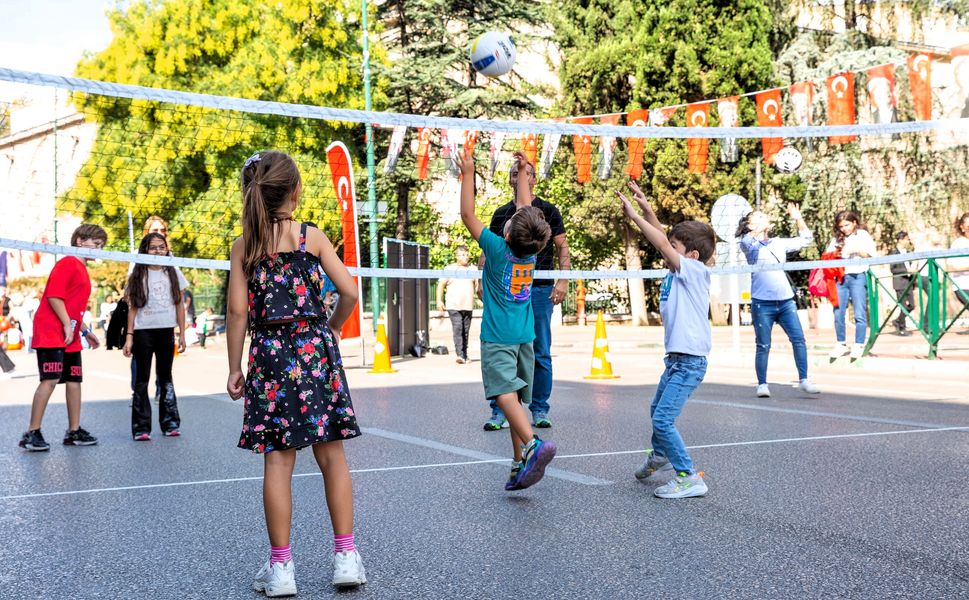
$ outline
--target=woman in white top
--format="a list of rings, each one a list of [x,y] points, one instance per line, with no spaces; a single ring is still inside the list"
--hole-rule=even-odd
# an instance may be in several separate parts
[[[948,259],[946,269],[955,284],[959,288],[955,293],[964,306],[969,306],[969,256],[964,256]],[[956,236],[949,248],[955,250],[969,250],[969,212],[964,212],[954,223]]]
[[[850,357],[854,360],[862,357],[867,330],[867,285],[866,274],[868,265],[852,265],[845,267],[845,275],[843,280],[837,284],[839,305],[834,311],[835,328],[837,343],[829,356],[834,359],[849,353],[846,343],[846,317],[849,301],[853,307],[855,328],[855,342],[850,351]],[[876,250],[874,241],[857,215],[849,210],[842,210],[835,215],[834,224],[834,235],[825,252],[839,252],[844,259],[875,257]]]
[[[787,335],[792,346],[800,383],[800,390],[809,393],[819,393],[819,389],[808,379],[808,363],[805,337],[800,323],[794,298],[795,293],[786,271],[771,270],[752,273],[751,309],[756,341],[755,368],[758,381],[756,392],[757,397],[771,397],[767,381],[767,371],[772,331],[775,324],[779,324]],[[797,205],[789,204],[788,211],[798,230],[798,236],[793,238],[768,237],[772,224],[769,217],[761,211],[754,211],[741,218],[736,234],[740,240],[739,245],[750,265],[785,264],[788,252],[800,250],[813,241],[813,234],[803,219]]]
[[[437,302],[438,310],[447,310],[451,321],[457,364],[463,364],[469,362],[467,351],[469,335],[474,305],[476,279],[441,279],[438,284],[437,291]],[[456,262],[447,266],[444,270],[463,271],[477,271],[476,267],[470,264],[470,254],[466,245],[460,245],[456,248],[455,255]]]
[[[148,394],[148,383],[153,355],[156,361],[156,378],[160,384],[159,423],[165,436],[179,436],[180,421],[172,378],[172,366],[175,348],[174,327],[179,327],[178,348],[183,353],[185,349],[185,307],[182,301],[182,290],[188,287],[188,282],[175,267],[147,265],[139,263],[133,269],[127,286],[129,299],[128,330],[123,350],[125,357],[134,356],[136,364],[136,378],[132,406],[132,436],[137,441],[149,441],[151,431],[151,406]],[[169,248],[165,237],[158,233],[149,233],[141,241],[138,253],[159,256],[168,256]]]

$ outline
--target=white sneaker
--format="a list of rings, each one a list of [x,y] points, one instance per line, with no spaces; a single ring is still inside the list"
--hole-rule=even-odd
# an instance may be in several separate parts
[[[819,394],[820,390],[817,385],[816,385],[808,379],[806,378],[800,381],[799,388],[802,391],[809,394]]]
[[[278,562],[270,566],[268,559],[254,579],[253,586],[254,590],[265,593],[266,597],[276,597],[296,595],[297,591],[295,580],[295,570],[293,561]]]
[[[851,347],[850,356],[851,360],[857,360],[862,358],[864,350],[864,345],[856,344]]]
[[[839,341],[833,348],[829,354],[829,359],[834,360],[844,356],[848,354],[849,350],[845,343]]]
[[[760,398],[767,398],[771,397],[771,395],[768,384],[764,383],[757,386],[756,392],[756,396]]]
[[[333,585],[340,587],[351,587],[367,583],[365,572],[361,557],[358,551],[348,551],[334,553],[334,568]]]
[[[698,473],[691,475],[680,474],[666,484],[655,489],[654,494],[657,498],[673,499],[693,497],[701,497],[707,494],[708,490],[702,476]]]

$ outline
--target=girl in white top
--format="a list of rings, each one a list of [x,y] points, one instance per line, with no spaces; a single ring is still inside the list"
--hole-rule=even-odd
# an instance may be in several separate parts
[[[948,259],[946,266],[947,271],[958,288],[955,294],[965,307],[969,307],[969,255]],[[955,222],[955,228],[957,236],[953,241],[950,248],[956,250],[969,250],[969,212],[964,212]],[[968,334],[969,330],[958,332],[962,334]]]
[[[134,356],[136,377],[132,405],[132,434],[135,441],[149,441],[151,432],[151,406],[148,394],[148,384],[153,356],[157,362],[156,377],[160,385],[159,424],[164,435],[172,437],[179,436],[180,420],[172,378],[172,369],[175,347],[174,327],[178,326],[178,350],[185,352],[185,309],[181,292],[189,286],[185,277],[175,267],[138,264],[133,268],[127,287],[129,300],[128,329],[123,350],[125,357]],[[150,254],[156,256],[168,256],[169,248],[165,237],[159,233],[149,233],[143,238],[139,247],[139,254]]]
[[[839,305],[834,311],[835,328],[837,343],[830,355],[832,360],[850,353],[846,343],[846,317],[849,301],[853,307],[855,328],[855,342],[850,351],[851,359],[856,360],[862,356],[867,332],[867,283],[866,279],[867,265],[850,265],[845,267],[845,275],[843,280],[837,284]],[[840,252],[842,258],[847,259],[873,257],[876,253],[875,243],[856,214],[848,209],[836,213],[834,221],[834,236],[828,246],[826,252]]]

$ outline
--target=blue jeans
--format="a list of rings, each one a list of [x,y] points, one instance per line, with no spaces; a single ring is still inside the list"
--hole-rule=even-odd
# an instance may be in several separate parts
[[[846,340],[846,320],[849,298],[854,310],[855,334],[855,344],[861,344],[865,342],[867,327],[867,286],[865,273],[858,274],[846,274],[842,282],[837,284],[839,307],[834,309],[834,322],[837,341],[843,344]]]
[[[808,374],[806,345],[805,338],[796,310],[796,305],[793,298],[785,300],[759,300],[754,298],[751,305],[756,344],[755,367],[758,384],[766,384],[768,362],[771,343],[772,330],[775,323],[779,324],[787,335],[793,347],[794,357],[800,380],[807,379]]]
[[[551,297],[553,285],[532,286],[531,295],[531,300],[534,317],[535,337],[533,344],[535,359],[534,377],[532,385],[532,399],[529,408],[534,415],[541,414],[549,414],[549,403],[553,382],[551,351],[551,319],[554,306]],[[503,414],[493,398],[489,402],[493,414]]]
[[[692,460],[675,425],[675,421],[680,414],[686,401],[703,380],[707,367],[707,357],[684,354],[672,353],[664,357],[665,370],[661,377],[650,408],[653,433],[651,439],[651,445],[656,455],[666,457],[677,472],[694,473]]]

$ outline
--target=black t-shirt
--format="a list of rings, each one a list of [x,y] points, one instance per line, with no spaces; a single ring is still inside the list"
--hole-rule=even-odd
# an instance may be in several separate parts
[[[552,204],[535,197],[532,201],[532,206],[540,209],[551,230],[551,237],[545,248],[537,254],[536,270],[552,270],[554,266],[554,255],[556,248],[553,239],[557,236],[566,233],[563,220],[559,209]],[[488,228],[498,236],[503,237],[505,224],[517,210],[515,203],[512,201],[496,209]],[[555,280],[547,279],[534,279],[533,286],[540,286],[553,285]]]

